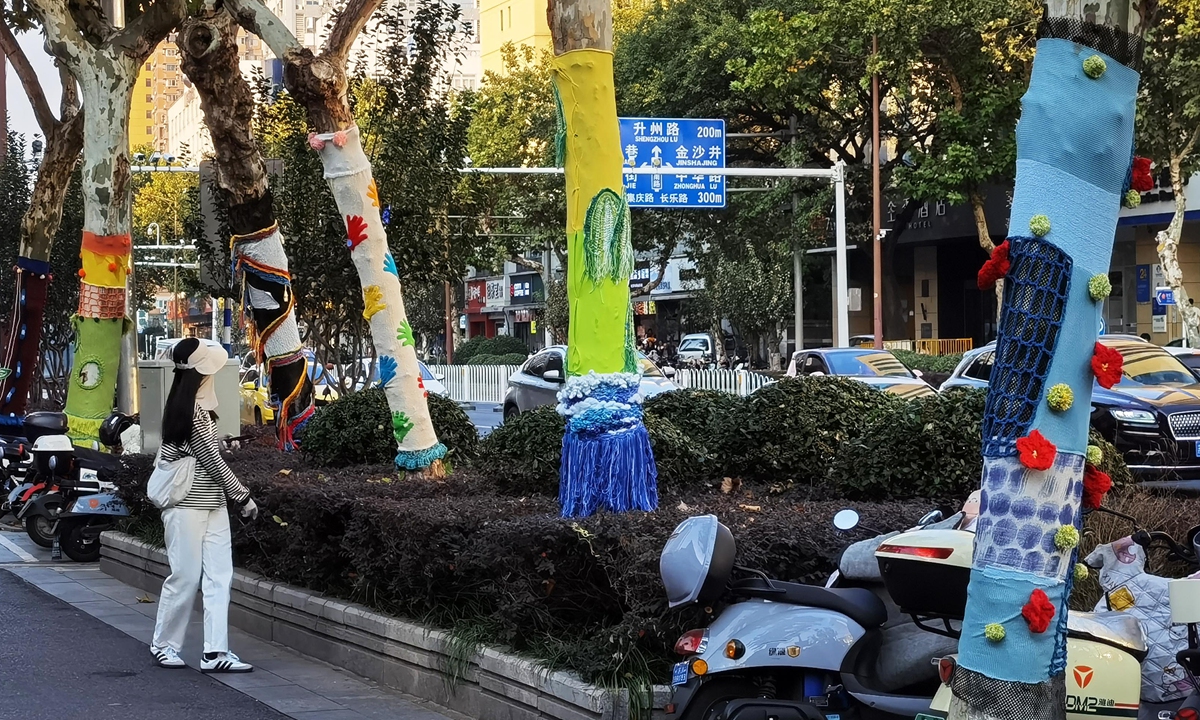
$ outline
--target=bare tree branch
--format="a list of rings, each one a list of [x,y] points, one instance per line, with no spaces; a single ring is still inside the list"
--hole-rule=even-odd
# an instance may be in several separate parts
[[[187,14],[187,0],[155,0],[144,12],[113,35],[109,41],[112,47],[126,50],[141,63],[152,53],[157,46]]]
[[[236,18],[241,27],[259,36],[277,57],[283,60],[292,52],[302,47],[291,30],[260,0],[225,0],[225,5]]]
[[[108,41],[116,30],[105,14],[103,9],[96,0],[66,0],[67,9],[74,21],[80,33],[91,45],[98,47]]]
[[[21,82],[32,107],[36,120],[44,135],[48,135],[58,123],[48,103],[43,89],[34,70],[7,23],[0,23],[0,49],[8,59]]]
[[[382,0],[350,0],[346,6],[339,14],[324,47],[322,54],[331,59],[336,59],[339,63],[344,64],[355,41],[365,27],[371,16],[382,4]]]
[[[73,72],[92,60],[91,46],[87,42],[79,43],[81,33],[73,18],[62,0],[29,0],[29,7],[37,17],[46,35],[46,51]]]
[[[63,123],[80,112],[81,106],[79,97],[77,80],[62,63],[58,63],[59,76],[62,93],[60,103],[60,119]]]

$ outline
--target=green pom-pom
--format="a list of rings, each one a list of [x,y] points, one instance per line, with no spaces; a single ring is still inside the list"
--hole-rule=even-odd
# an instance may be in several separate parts
[[[1093,445],[1088,445],[1086,452],[1086,458],[1087,462],[1095,466],[1099,465],[1103,460],[1103,451],[1099,446]]]
[[[1102,76],[1105,72],[1107,68],[1105,60],[1098,55],[1093,55],[1084,60],[1083,67],[1084,72],[1092,79],[1096,79]]]
[[[1048,404],[1051,409],[1060,412],[1068,410],[1073,404],[1073,392],[1067,384],[1063,383],[1059,383],[1051,387],[1048,392],[1047,399]]]
[[[1003,625],[999,623],[990,623],[985,626],[984,632],[986,639],[992,642],[999,642],[1005,639],[1006,631]]]
[[[1032,217],[1029,224],[1033,234],[1038,237],[1042,237],[1048,234],[1051,229],[1050,219],[1045,215],[1040,214]]]
[[[1089,567],[1083,563],[1076,563],[1074,570],[1074,579],[1077,583],[1087,579],[1089,575]]]
[[[1066,551],[1074,548],[1078,545],[1080,538],[1078,530],[1074,526],[1068,525],[1063,525],[1055,533],[1054,541],[1057,548],[1061,551]]]
[[[1141,203],[1141,195],[1138,191],[1131,189],[1124,195],[1124,203],[1126,207],[1133,208],[1139,207]]]
[[[1091,277],[1088,283],[1089,294],[1093,300],[1098,301],[1107,298],[1110,294],[1112,290],[1111,282],[1106,274],[1097,274]]]

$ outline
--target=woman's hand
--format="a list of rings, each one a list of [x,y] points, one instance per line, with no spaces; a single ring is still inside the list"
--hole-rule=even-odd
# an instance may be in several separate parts
[[[242,507],[241,512],[241,517],[251,520],[255,520],[258,515],[258,508],[253,499],[248,498],[246,502]]]

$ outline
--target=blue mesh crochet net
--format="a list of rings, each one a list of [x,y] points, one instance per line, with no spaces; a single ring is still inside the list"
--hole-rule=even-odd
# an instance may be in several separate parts
[[[1063,251],[1040,238],[1009,238],[1010,268],[1005,280],[1005,294],[990,385],[982,426],[984,457],[998,457],[1016,454],[1015,441],[1025,435],[1043,395],[1043,388],[1064,316],[1072,266],[1072,261]]]

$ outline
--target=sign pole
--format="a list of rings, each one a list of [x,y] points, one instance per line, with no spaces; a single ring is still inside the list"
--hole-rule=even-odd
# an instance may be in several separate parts
[[[848,288],[847,253],[845,210],[845,162],[839,161],[834,167],[836,227],[836,279],[835,283],[837,328],[836,347],[849,347]]]

